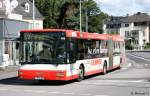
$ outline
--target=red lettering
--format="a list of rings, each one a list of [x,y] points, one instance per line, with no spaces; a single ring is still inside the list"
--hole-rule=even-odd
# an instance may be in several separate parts
[[[101,64],[101,61],[103,60],[99,59],[93,59],[95,60],[91,60],[91,65],[93,66]]]

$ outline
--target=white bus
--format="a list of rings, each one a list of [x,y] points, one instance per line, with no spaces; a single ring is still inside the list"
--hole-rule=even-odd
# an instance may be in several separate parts
[[[85,76],[86,76],[103,72],[103,74],[105,74],[110,70],[120,67],[123,62],[124,64],[125,58],[125,48],[124,41],[122,37],[118,35],[101,34],[95,33],[91,33],[85,32],[81,33],[78,31],[71,30],[57,29],[43,29],[41,30],[22,30],[20,33],[20,64],[22,65],[18,71],[18,75],[19,79],[38,80],[61,80],[65,81],[69,80],[76,79],[79,81],[83,80]]]

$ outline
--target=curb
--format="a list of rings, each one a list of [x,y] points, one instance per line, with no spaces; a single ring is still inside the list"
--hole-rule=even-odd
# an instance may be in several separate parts
[[[9,66],[5,68],[0,68],[0,77],[1,77],[6,74],[12,73],[13,72],[17,72],[17,71],[19,67],[20,66]]]
[[[1,74],[0,76],[0,80],[6,79],[10,78],[17,77],[17,72],[8,72],[10,73]]]

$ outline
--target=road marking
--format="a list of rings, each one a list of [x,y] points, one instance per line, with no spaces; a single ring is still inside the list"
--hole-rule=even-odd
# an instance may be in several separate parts
[[[34,92],[38,93],[45,93],[45,91],[41,90],[37,91]]]
[[[150,61],[149,59],[146,59],[142,57],[136,56],[132,54],[128,54],[128,55],[141,59],[148,61]]]
[[[88,96],[92,94],[78,94],[84,96]]]
[[[24,92],[34,92],[31,90],[24,90]]]
[[[62,94],[69,95],[74,95],[76,93],[64,93]]]
[[[48,92],[48,93],[53,94],[60,94],[60,92],[56,91],[52,92]]]
[[[97,96],[109,96],[107,95],[94,95]]]
[[[9,89],[0,89],[0,91],[7,91]]]

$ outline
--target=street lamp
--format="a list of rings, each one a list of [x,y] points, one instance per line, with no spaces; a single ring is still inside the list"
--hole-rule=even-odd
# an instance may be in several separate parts
[[[80,31],[82,34],[82,0],[80,0]],[[86,32],[88,32],[88,21],[87,8],[86,9],[85,13],[86,19],[85,25],[86,27]],[[87,2],[89,1],[87,0],[86,0]]]
[[[80,31],[82,34],[82,18],[81,5],[81,0],[80,1]]]
[[[35,28],[35,0],[33,0],[33,19],[32,17],[33,21],[32,28],[33,26],[32,30],[33,29]]]
[[[88,9],[86,8],[85,14],[86,18],[86,32],[88,32],[88,14],[87,16],[88,12],[87,14]],[[88,3],[88,0],[87,1]]]

